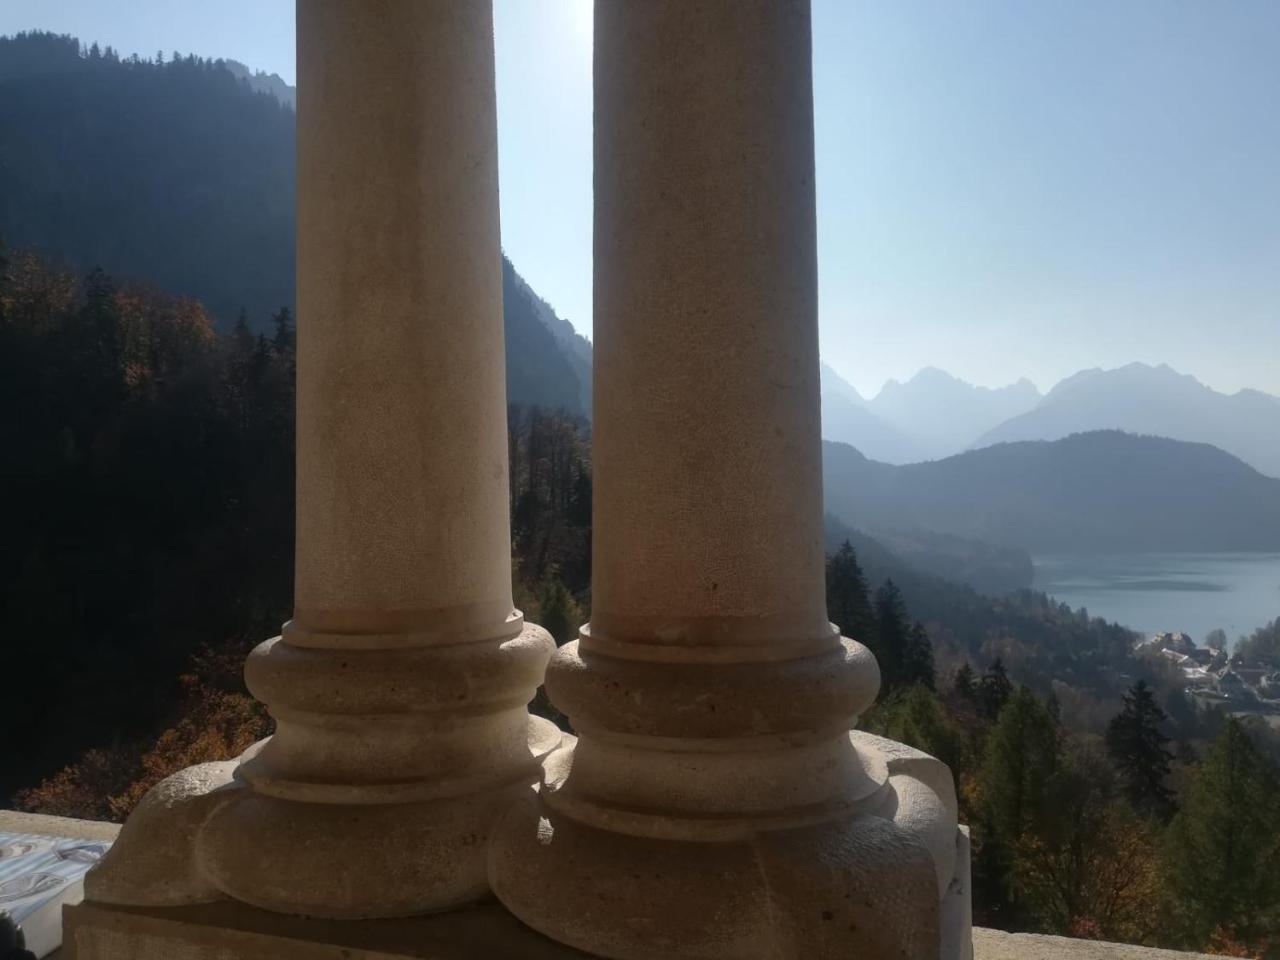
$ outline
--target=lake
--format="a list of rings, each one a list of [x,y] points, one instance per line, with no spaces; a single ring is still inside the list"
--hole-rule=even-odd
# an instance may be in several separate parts
[[[1280,616],[1280,554],[1216,553],[1208,554],[1150,554],[1087,556],[1036,556],[1034,586],[1075,608],[1085,606],[1090,613],[1146,633],[1181,630],[1201,644],[1209,631],[1220,626],[1232,641]]]

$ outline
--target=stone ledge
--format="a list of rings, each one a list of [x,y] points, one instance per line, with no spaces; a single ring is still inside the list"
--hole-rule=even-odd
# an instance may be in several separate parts
[[[0,832],[22,833],[100,841],[114,841],[121,828],[120,824],[98,821],[83,820],[0,809]]]
[[[586,955],[556,943],[527,928],[496,903],[438,914],[396,920],[350,921],[315,920],[272,913],[228,900],[218,903],[172,908],[127,908],[85,903],[64,908],[64,944],[60,960],[313,960],[476,960],[589,960]]]
[[[975,960],[1221,960],[1206,955],[1098,941],[1092,941],[1053,936],[1010,933],[993,929],[974,928],[973,935]]]
[[[399,920],[355,921],[321,921],[280,915],[228,901],[189,907],[140,909],[84,904],[64,908],[66,940],[60,960],[338,960],[540,960],[589,960],[587,955],[558,944],[524,927],[500,906],[491,904],[439,914]],[[1212,960],[1203,955],[1094,941],[973,929],[974,960]]]
[[[585,960],[585,955],[561,946],[525,928],[496,904],[409,920],[353,922],[316,921],[278,915],[228,902],[195,907],[147,911],[82,904],[64,909],[69,938],[58,960],[229,960],[469,960],[477,956],[477,944],[486,944],[485,957],[494,960]],[[1119,944],[974,928],[974,960],[1213,960],[1202,955]],[[99,840],[114,840],[120,825],[0,810],[0,830]],[[74,939],[79,938],[84,948],[77,954]]]

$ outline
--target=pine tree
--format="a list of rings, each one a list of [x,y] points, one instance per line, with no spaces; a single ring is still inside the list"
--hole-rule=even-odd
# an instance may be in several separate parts
[[[1238,719],[1229,718],[1194,776],[1179,814],[1172,820],[1165,842],[1165,867],[1187,946],[1202,948],[1215,933],[1249,945],[1260,945],[1264,939],[1280,936],[1280,790],[1275,769],[1262,757]]]
[[[9,282],[9,268],[8,249],[3,237],[0,235],[0,322],[5,318],[6,312],[7,293]]]
[[[545,578],[538,592],[538,624],[548,631],[560,646],[574,639],[583,621],[582,612],[572,595],[558,576],[551,574]]]
[[[935,689],[935,666],[932,640],[924,626],[918,622],[912,626],[908,636],[908,643],[904,659],[904,683],[921,685],[931,691]]]
[[[1059,732],[1045,706],[1025,686],[1009,696],[988,738],[977,780],[980,853],[974,866],[975,885],[992,916],[1002,923],[1022,923],[1029,907],[1019,900],[1016,876],[1018,849],[1034,838],[1038,827],[1048,815],[1053,798],[1053,784],[1061,763],[1062,746]]]
[[[1170,739],[1159,730],[1167,717],[1144,680],[1138,680],[1124,697],[1124,709],[1111,720],[1106,732],[1107,749],[1123,778],[1127,798],[1134,808],[1166,820],[1174,811],[1174,795],[1167,785],[1172,754],[1165,748]]]
[[[238,353],[246,357],[251,353],[254,343],[254,338],[249,325],[247,311],[241,306],[233,327],[232,336],[233,346]]]
[[[978,690],[979,705],[987,719],[994,722],[1012,695],[1013,687],[1001,658],[997,657],[980,682]]]
[[[1011,695],[1001,711],[987,743],[979,777],[984,819],[990,832],[1012,839],[1026,829],[1048,801],[1047,790],[1059,764],[1061,749],[1059,733],[1047,708],[1024,686]]]
[[[1055,689],[1051,689],[1046,698],[1046,708],[1055,725],[1060,728],[1062,727],[1062,713],[1060,700]]]
[[[291,310],[287,306],[281,308],[272,318],[274,328],[273,345],[277,353],[282,356],[291,355],[294,349],[295,333]]]
[[[876,656],[880,668],[882,681],[881,690],[886,693],[909,685],[908,668],[908,654],[912,641],[912,628],[903,595],[890,578],[876,592],[874,603],[875,623],[875,643],[869,645]]]
[[[937,695],[922,685],[917,684],[907,688],[876,707],[860,726],[868,731],[910,745],[935,757],[947,765],[957,777],[965,766],[965,748],[963,732],[951,721]]]
[[[867,584],[851,543],[846,539],[834,556],[828,557],[826,567],[826,583],[828,616],[844,635],[870,646],[876,623],[869,602]]]
[[[971,703],[976,702],[977,691],[975,674],[967,660],[957,671],[954,678],[953,685],[956,694],[963,699]]]

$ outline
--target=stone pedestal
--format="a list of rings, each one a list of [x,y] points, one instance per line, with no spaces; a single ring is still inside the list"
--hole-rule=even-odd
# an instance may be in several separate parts
[[[551,700],[570,717],[579,737],[547,758],[541,795],[512,810],[496,833],[490,860],[491,885],[504,905],[532,928],[566,944],[613,960],[964,957],[968,952],[967,840],[957,829],[953,777],[939,761],[891,742],[849,731],[876,696],[880,675],[870,651],[826,621],[824,590],[810,17],[808,0],[597,0],[595,7],[595,273],[593,609],[591,623],[553,658],[546,681]]]
[[[495,815],[534,789],[540,757],[561,741],[555,727],[526,713],[554,645],[544,630],[525,624],[512,605],[492,26],[490,0],[299,0],[297,537],[295,614],[280,636],[259,646],[247,661],[247,683],[277,721],[277,733],[236,761],[192,767],[157,787],[134,813],[109,857],[86,880],[87,897],[98,904],[166,907],[230,898],[270,910],[326,918],[398,917],[452,907],[487,897],[486,844]]]

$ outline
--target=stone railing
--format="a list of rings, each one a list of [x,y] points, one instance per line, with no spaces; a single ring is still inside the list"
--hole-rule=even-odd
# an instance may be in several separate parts
[[[1203,955],[1068,938],[1009,933],[976,927],[973,931],[974,960],[1195,960]],[[177,931],[184,923],[184,912],[176,909],[170,918],[133,914],[105,914],[81,923],[81,934],[88,942],[96,937],[144,934],[154,953],[142,955],[177,960],[202,960],[219,955],[212,952],[202,953],[188,946],[179,948],[176,941],[165,940],[166,927]],[[120,828],[115,824],[36,815],[0,810],[0,831],[94,840],[114,840]],[[417,960],[460,960],[468,956],[468,930],[480,924],[493,921],[498,912],[482,909],[465,912],[449,921],[451,942],[441,944],[435,953],[416,952],[400,956]],[[291,940],[287,932],[276,929],[264,939],[268,956],[286,960],[324,955],[306,952],[310,947],[305,940]],[[519,943],[520,928],[513,927],[512,946],[524,952],[509,954],[522,960],[547,960],[575,956],[541,940],[533,950]],[[400,960],[394,952],[349,953],[344,954],[350,960]],[[228,932],[227,946],[232,950],[241,949],[254,936],[251,931]],[[74,960],[74,947],[69,943],[53,960]],[[246,958],[258,956],[247,952],[234,955]],[[174,953],[164,952],[172,944]]]

